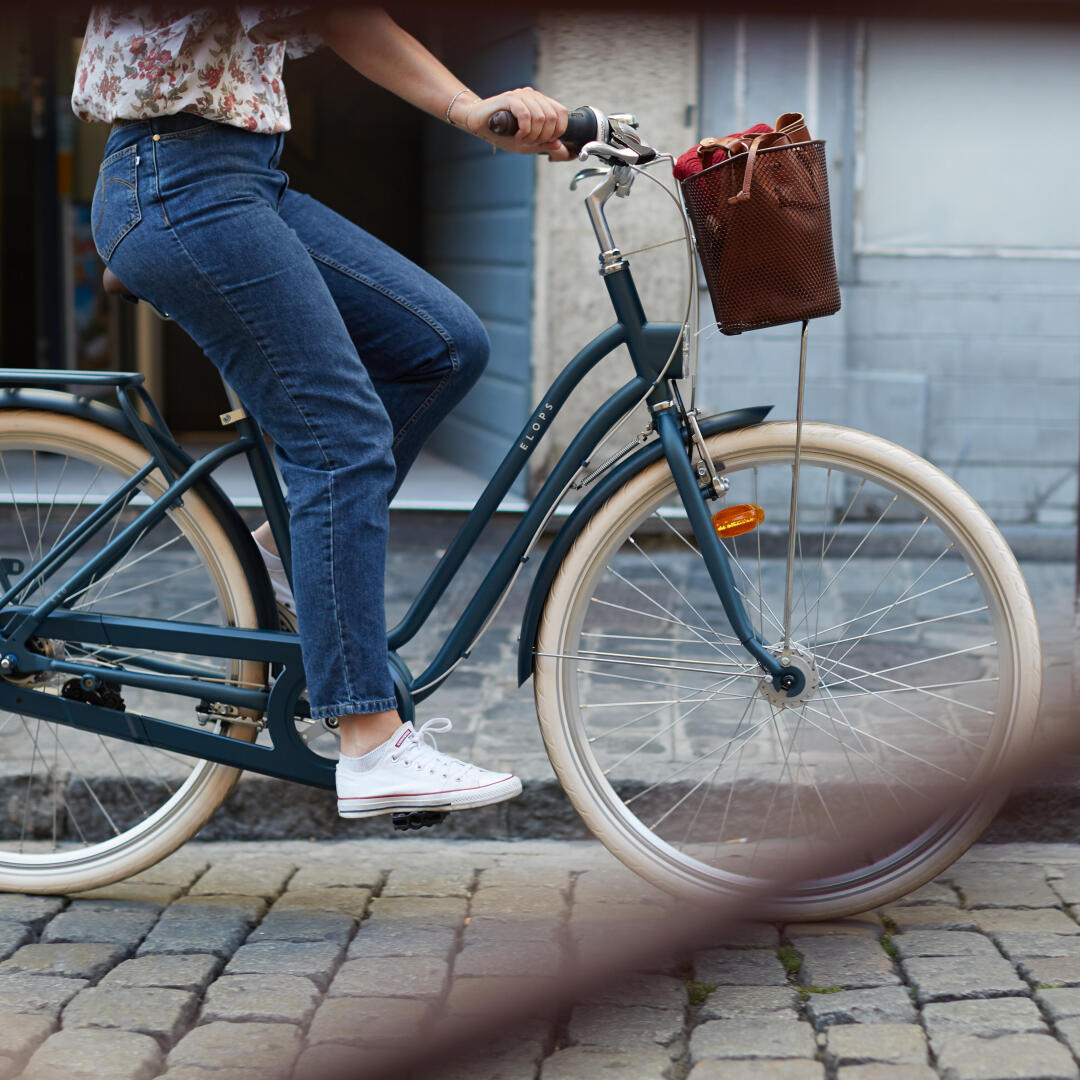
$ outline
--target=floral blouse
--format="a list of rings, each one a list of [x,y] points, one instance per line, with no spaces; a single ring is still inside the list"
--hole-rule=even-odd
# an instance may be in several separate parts
[[[75,75],[71,106],[79,119],[110,122],[120,119],[138,119],[189,111],[215,121],[263,133],[287,131],[291,124],[282,75],[283,59],[305,55],[321,45],[318,36],[305,32],[299,17],[304,8],[221,7],[195,10],[146,5],[130,8],[97,6],[91,12]]]

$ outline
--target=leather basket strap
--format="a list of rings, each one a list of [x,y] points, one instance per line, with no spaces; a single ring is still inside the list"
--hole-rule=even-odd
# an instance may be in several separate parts
[[[810,135],[807,128],[804,115],[800,113],[786,113],[778,117],[774,127],[774,131],[786,135],[792,143],[810,141]]]
[[[747,152],[747,144],[737,136],[733,135],[722,138],[710,137],[702,139],[697,148],[697,155],[704,169],[715,163],[715,158],[718,151],[724,151],[728,157]]]
[[[774,137],[776,133],[760,134],[753,140],[750,146],[745,167],[742,187],[739,192],[727,200],[730,206],[750,199],[750,189],[752,176],[759,147],[763,140],[769,137]]]

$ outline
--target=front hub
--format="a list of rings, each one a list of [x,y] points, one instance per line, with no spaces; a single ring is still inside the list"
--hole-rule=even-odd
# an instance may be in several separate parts
[[[814,696],[821,681],[812,656],[809,652],[793,644],[789,651],[790,663],[778,677],[761,679],[760,692],[770,703],[777,707],[797,707]],[[781,656],[781,649],[770,649],[777,656]]]

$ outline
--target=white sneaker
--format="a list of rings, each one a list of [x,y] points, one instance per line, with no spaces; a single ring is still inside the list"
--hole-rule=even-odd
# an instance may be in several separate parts
[[[452,723],[446,718],[431,718],[416,731],[409,723],[403,725],[401,733],[386,743],[382,756],[373,768],[362,771],[338,765],[336,775],[339,815],[349,818],[361,818],[410,810],[453,811],[491,805],[514,797],[521,793],[521,781],[512,774],[496,773],[451,757],[437,750],[432,733],[449,731]]]

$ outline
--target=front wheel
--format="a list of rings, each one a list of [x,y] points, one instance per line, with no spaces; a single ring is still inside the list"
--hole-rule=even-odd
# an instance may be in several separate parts
[[[738,893],[784,876],[786,867],[820,849],[832,866],[848,830],[889,807],[889,841],[866,845],[830,876],[804,882],[768,904],[770,917],[794,920],[841,917],[885,903],[936,876],[965,850],[987,825],[1001,801],[983,792],[926,826],[926,807],[947,794],[977,786],[1012,751],[1026,746],[1034,730],[1041,682],[1041,654],[1034,608],[1016,561],[993,523],[961,488],[925,460],[874,435],[808,422],[803,430],[791,624],[792,660],[806,675],[806,689],[794,699],[782,699],[732,633],[663,459],[649,466],[616,491],[591,517],[558,569],[545,604],[537,638],[534,686],[543,739],[561,783],[591,831],[625,864],[669,893],[696,898]],[[710,437],[709,448],[731,485],[720,507],[748,503],[765,509],[763,525],[726,543],[738,589],[758,634],[779,654],[782,643],[794,423],[772,423]],[[899,841],[895,824],[920,821]]]

